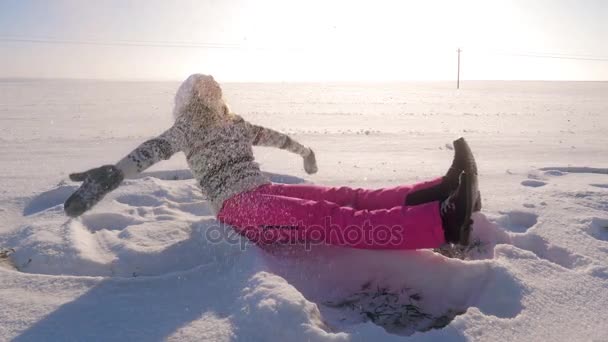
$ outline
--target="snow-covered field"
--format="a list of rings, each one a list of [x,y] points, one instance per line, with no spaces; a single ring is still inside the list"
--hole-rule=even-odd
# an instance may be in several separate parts
[[[543,341],[608,341],[608,88],[608,83],[514,82],[466,82],[458,92],[451,83],[369,84],[225,84],[225,95],[233,110],[251,121],[285,131],[316,150],[320,171],[314,176],[305,175],[300,158],[277,150],[259,148],[255,155],[276,182],[378,187],[414,182],[443,174],[451,161],[450,141],[465,135],[478,159],[485,208],[474,217],[475,244],[460,261],[428,250],[380,252],[316,246],[309,251],[300,246],[284,246],[265,251],[249,244],[215,221],[180,155],[156,166],[137,179],[127,181],[92,210],[77,220],[64,217],[62,203],[78,185],[67,180],[67,174],[118,160],[145,139],[161,132],[171,124],[171,101],[178,84],[80,81],[26,81],[0,80],[0,321],[0,340],[109,341],[113,340],[366,341],[418,340]]]

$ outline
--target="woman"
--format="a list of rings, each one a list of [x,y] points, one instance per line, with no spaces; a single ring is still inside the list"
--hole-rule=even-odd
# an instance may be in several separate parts
[[[251,124],[240,117],[231,113],[223,99],[221,87],[211,76],[196,74],[189,77],[177,90],[174,110],[175,124],[159,136],[145,142],[117,163],[70,175],[72,181],[84,181],[83,185],[65,202],[65,212],[72,217],[79,216],[103,198],[105,194],[118,187],[122,180],[134,176],[159,161],[168,159],[178,151],[184,152],[189,166],[220,221],[232,226],[240,233],[259,244],[296,242],[321,243],[368,249],[406,249],[435,248],[447,243],[469,244],[472,206],[479,203],[478,193],[470,191],[472,182],[476,182],[476,170],[466,168],[475,163],[467,158],[470,154],[464,140],[457,141],[454,162],[444,177],[416,185],[374,190],[297,185],[273,184],[261,171],[253,156],[252,145],[277,147],[303,156],[305,171],[310,174],[318,172],[314,152],[286,135],[267,128]]]

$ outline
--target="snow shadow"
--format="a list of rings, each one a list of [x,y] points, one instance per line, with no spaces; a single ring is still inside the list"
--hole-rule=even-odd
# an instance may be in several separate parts
[[[67,199],[78,187],[74,185],[67,185],[60,183],[57,187],[47,191],[41,193],[35,197],[27,204],[23,210],[23,215],[27,216],[35,214],[63,204]],[[63,210],[63,207],[60,208]]]
[[[165,340],[181,328],[204,316],[216,326],[221,326],[233,310],[230,304],[235,302],[251,274],[240,269],[224,270],[231,265],[221,264],[201,266],[188,272],[152,278],[108,278],[100,282],[78,298],[62,305],[17,336],[13,341],[125,341],[129,340],[144,341],[158,341]],[[214,336],[200,336],[200,340],[213,340]]]

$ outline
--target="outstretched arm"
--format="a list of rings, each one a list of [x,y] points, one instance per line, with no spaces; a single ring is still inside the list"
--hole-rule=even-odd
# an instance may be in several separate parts
[[[307,173],[311,174],[317,172],[316,158],[313,150],[301,144],[287,135],[265,127],[256,125],[250,124],[250,128],[253,136],[252,144],[258,146],[276,147],[302,156],[304,160],[304,167]]]
[[[167,160],[174,154],[180,150],[175,130],[175,128],[172,128],[155,138],[146,141],[140,145],[134,150],[118,162],[116,166],[123,174],[126,179],[135,176],[156,163],[162,160]]]
[[[175,153],[179,150],[176,133],[173,127],[159,136],[143,143],[115,165],[106,165],[83,172],[70,174],[71,181],[82,181],[83,183],[78,190],[67,199],[64,205],[64,210],[68,216],[73,217],[79,216],[97,203],[108,193],[118,187],[124,178],[132,177],[146,169],[161,160],[169,159]]]

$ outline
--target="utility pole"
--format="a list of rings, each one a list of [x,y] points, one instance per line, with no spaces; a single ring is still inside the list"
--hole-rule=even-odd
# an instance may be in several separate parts
[[[457,89],[459,89],[460,77],[460,56],[461,50],[459,47],[457,51],[458,53],[458,66],[457,83]]]

